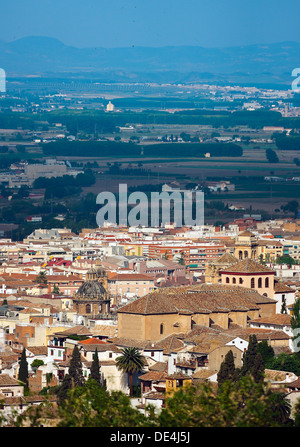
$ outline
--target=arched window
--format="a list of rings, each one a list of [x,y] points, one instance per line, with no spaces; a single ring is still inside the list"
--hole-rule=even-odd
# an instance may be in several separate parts
[[[243,256],[243,255],[242,251],[239,251],[239,259],[242,260]]]
[[[164,325],[162,324],[160,324],[160,334],[162,335],[164,331]]]
[[[233,282],[232,280],[233,284],[236,284],[236,279],[237,278],[233,277]]]
[[[258,288],[261,288],[262,286],[262,278],[259,278],[258,281]]]
[[[255,279],[253,278],[251,278],[251,288],[255,288]]]
[[[265,278],[265,287],[268,288],[269,286],[269,278],[267,278],[269,277]]]
[[[248,252],[246,250],[244,253],[244,257],[247,258],[248,258]]]
[[[230,282],[229,277],[226,277],[226,283],[228,284]]]
[[[239,280],[239,284],[243,284],[243,280],[240,276]]]

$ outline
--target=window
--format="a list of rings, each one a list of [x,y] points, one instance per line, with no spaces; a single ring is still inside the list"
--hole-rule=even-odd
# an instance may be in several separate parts
[[[226,283],[228,284],[230,282],[229,277],[226,277]]]
[[[268,276],[265,280],[265,287],[268,288],[269,286],[269,280]]]
[[[236,278],[234,276],[232,283],[233,281],[233,284],[236,284]]]
[[[164,331],[164,325],[162,324],[160,324],[160,334],[162,335]]]
[[[253,278],[251,278],[251,288],[255,288],[255,279]]]
[[[262,278],[259,278],[258,281],[258,288],[261,288],[262,286]]]
[[[239,278],[239,284],[243,284],[243,279],[241,278]]]

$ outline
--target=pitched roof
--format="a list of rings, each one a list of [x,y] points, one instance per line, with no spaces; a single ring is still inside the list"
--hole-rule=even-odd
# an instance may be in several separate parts
[[[273,314],[275,315],[267,316],[263,316],[257,319],[254,319],[249,322],[251,323],[272,324],[277,325],[282,325],[284,326],[291,325],[291,315],[287,314]]]
[[[1,387],[6,386],[20,386],[20,385],[19,381],[13,378],[7,374],[0,374],[0,385]]]
[[[238,262],[238,259],[230,253],[228,252],[223,253],[220,257],[214,258],[211,264],[215,265],[218,264],[226,264],[230,265],[234,264]]]
[[[31,346],[33,347],[28,347],[25,349],[35,355],[43,355],[47,356],[48,352],[48,350],[47,346]]]
[[[219,273],[273,273],[275,272],[268,267],[257,262],[249,258],[247,258],[234,264],[220,271],[222,272]]]
[[[82,347],[85,351],[92,352],[96,351],[96,348],[98,352],[103,352],[110,351],[114,352],[121,353],[121,351],[118,347],[111,343],[107,343],[101,344],[95,343],[97,344],[92,344],[82,345]]]
[[[149,371],[155,371],[162,372],[166,372],[168,368],[167,362],[157,362],[151,366],[149,366]]]
[[[90,331],[84,326],[80,325],[78,325],[71,328],[69,328],[64,331],[57,332],[53,335],[67,336],[72,335],[83,335],[90,336],[92,335]]]
[[[296,291],[290,287],[284,283],[283,283],[279,281],[275,281],[275,285],[274,288],[275,293],[292,293]]]
[[[290,336],[283,331],[281,330],[268,329],[254,328],[246,327],[248,328],[236,328],[232,330],[229,329],[225,331],[225,332],[236,336],[244,339],[245,340],[249,340],[250,335],[256,335],[258,341],[267,340],[289,340]]]
[[[80,341],[81,346],[82,345],[86,345],[91,344],[91,345],[100,344],[105,344],[107,345],[108,343],[104,341],[94,337],[90,338],[88,338],[84,340]]]
[[[167,288],[156,290],[118,309],[118,313],[149,314],[192,313],[230,312],[228,311],[247,311],[250,309],[259,309],[261,303],[275,303],[275,300],[261,295],[254,289],[249,289],[244,287],[219,284],[199,284],[201,285]]]
[[[145,381],[165,381],[167,376],[168,375],[166,371],[150,371],[140,376],[139,377],[140,380]]]
[[[212,376],[216,373],[216,371],[205,369],[200,369],[192,375],[192,379],[200,379],[205,380]]]

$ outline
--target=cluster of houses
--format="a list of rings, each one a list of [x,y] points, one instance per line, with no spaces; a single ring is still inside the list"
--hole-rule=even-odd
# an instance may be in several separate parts
[[[9,241],[2,241],[2,263],[0,268],[0,396],[2,413],[7,417],[15,410],[22,412],[31,405],[38,404],[44,399],[40,392],[49,387],[60,385],[67,374],[74,347],[78,347],[81,357],[84,378],[89,377],[94,354],[98,354],[101,377],[109,391],[117,390],[129,394],[129,379],[127,373],[118,369],[116,359],[126,347],[136,347],[147,360],[144,369],[134,375],[134,382],[140,389],[140,396],[134,401],[142,410],[149,402],[159,409],[164,407],[166,396],[181,386],[208,381],[217,387],[217,374],[227,353],[232,350],[236,367],[240,367],[251,335],[255,334],[258,342],[266,340],[277,356],[281,353],[291,354],[296,351],[291,324],[294,303],[299,295],[300,285],[297,266],[290,267],[272,263],[266,253],[278,256],[283,252],[274,237],[263,240],[250,230],[238,231],[236,236],[218,239],[217,245],[223,244],[224,250],[215,252],[214,256],[206,258],[204,271],[199,275],[187,268],[183,256],[165,256],[155,251],[153,257],[149,243],[144,253],[134,254],[132,250],[140,248],[139,240],[147,241],[140,233],[134,240],[132,232],[110,231],[101,235],[84,232],[80,239],[67,231],[40,231],[18,245]],[[299,397],[300,379],[293,372],[266,370],[266,378],[273,388],[283,390],[294,405]],[[25,349],[29,373],[30,396],[24,396],[24,388],[18,379],[20,359]],[[152,235],[151,245],[161,247],[161,235]],[[178,247],[178,240],[169,231],[167,240]],[[63,247],[66,256],[60,255]]]

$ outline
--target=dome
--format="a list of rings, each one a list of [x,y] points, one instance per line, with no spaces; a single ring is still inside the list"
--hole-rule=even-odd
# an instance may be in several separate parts
[[[100,300],[107,299],[107,292],[103,285],[100,282],[91,280],[87,280],[81,285],[75,294],[76,298],[84,300],[86,299],[89,300]]]

